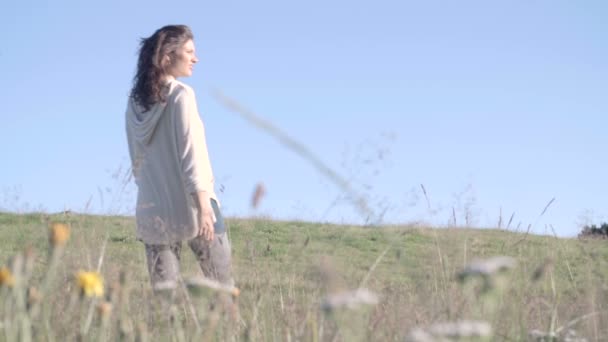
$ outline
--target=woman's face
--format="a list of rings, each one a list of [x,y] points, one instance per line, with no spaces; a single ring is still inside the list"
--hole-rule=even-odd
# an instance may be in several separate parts
[[[170,56],[169,66],[166,72],[176,78],[181,77],[187,77],[192,75],[193,65],[198,62],[198,60],[195,54],[195,48],[193,40],[188,40],[184,45],[179,48],[173,53]]]

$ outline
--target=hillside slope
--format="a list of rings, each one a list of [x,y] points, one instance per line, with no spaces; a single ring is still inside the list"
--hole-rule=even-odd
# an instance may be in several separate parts
[[[241,293],[238,302],[243,323],[233,330],[226,321],[216,333],[217,339],[248,338],[255,340],[331,340],[334,336],[343,340],[402,340],[415,327],[427,327],[435,323],[482,319],[492,325],[494,340],[526,340],[532,330],[555,331],[562,337],[569,333],[595,340],[608,340],[608,245],[606,241],[563,239],[486,229],[441,229],[405,227],[368,228],[299,222],[227,219],[233,249],[234,274]],[[121,273],[126,274],[133,290],[130,301],[123,309],[133,322],[144,322],[152,334],[162,330],[146,312],[151,290],[148,282],[143,245],[134,238],[134,218],[78,215],[14,214],[0,212],[0,266],[6,264],[9,258],[29,247],[36,251],[35,277],[41,278],[48,264],[48,224],[53,221],[70,222],[71,236],[57,270],[53,307],[63,313],[73,287],[73,275],[75,271],[96,269],[103,251],[101,272],[105,279],[106,287],[118,281]],[[320,303],[329,294],[343,292],[365,286],[379,296],[378,304],[358,310],[339,310],[328,313],[320,310]],[[508,255],[516,260],[515,268],[497,275],[460,282],[458,273],[474,259]],[[189,250],[184,247],[181,264],[184,277],[200,274]],[[63,324],[59,315],[55,317],[58,336],[74,334],[70,324]],[[189,331],[191,323],[185,322],[185,330]]]

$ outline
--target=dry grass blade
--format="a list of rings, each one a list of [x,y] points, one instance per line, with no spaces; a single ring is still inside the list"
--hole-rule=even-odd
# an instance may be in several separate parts
[[[572,320],[564,325],[564,326],[557,328],[555,332],[558,334],[562,332],[565,329],[567,329],[573,326],[586,319],[600,314],[600,312],[593,312],[584,315],[573,320]]]
[[[380,219],[367,204],[367,200],[353,189],[349,182],[328,166],[313,153],[301,143],[297,141],[284,132],[279,128],[242,106],[236,101],[225,96],[220,91],[212,91],[212,96],[221,104],[272,136],[276,138],[280,143],[308,161],[319,171],[346,193],[353,204],[365,220],[374,224],[380,224]]]
[[[550,206],[555,200],[555,198],[552,198],[547,204],[541,213],[540,216],[543,216],[546,212]]]
[[[360,286],[359,285],[360,288],[365,286],[371,274],[375,269],[379,263],[389,250],[390,248],[390,246],[389,246],[380,254],[365,276],[362,280]]]
[[[98,273],[101,272],[101,268],[103,264],[106,248],[108,240],[108,236],[105,237],[104,241],[98,261],[97,269],[96,270]]]
[[[511,215],[506,227],[506,229],[508,229],[513,221],[515,214],[515,212],[513,212],[512,215]]]
[[[428,209],[430,210],[431,208],[431,206],[429,198],[427,194],[427,192],[423,184],[420,184],[422,191],[426,200]]]
[[[555,201],[555,197],[554,196],[547,204],[544,208],[541,213],[536,220],[536,221],[534,225],[539,222],[538,221],[546,212],[551,205]],[[522,238],[514,243],[513,243],[511,247],[515,247],[516,246],[522,242],[525,241],[533,225],[529,224],[526,232]]]

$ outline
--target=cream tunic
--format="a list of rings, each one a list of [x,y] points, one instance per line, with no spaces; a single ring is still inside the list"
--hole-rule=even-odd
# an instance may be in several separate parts
[[[206,190],[210,198],[217,199],[214,189],[214,179],[208,153],[203,122],[199,115],[193,89],[180,81],[174,80],[169,83],[169,88],[166,103],[158,103],[146,112],[129,98],[126,113],[126,131],[134,178],[138,188],[136,215],[138,239],[148,244],[166,244],[193,238],[198,234],[197,210],[190,194]]]

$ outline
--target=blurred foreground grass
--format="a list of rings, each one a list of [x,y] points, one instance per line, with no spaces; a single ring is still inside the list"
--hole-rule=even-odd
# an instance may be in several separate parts
[[[23,287],[23,296],[16,295],[17,289],[4,284],[0,297],[0,340],[122,340],[333,341],[422,341],[423,335],[412,333],[418,328],[426,332],[428,340],[442,340],[433,324],[469,321],[487,323],[491,328],[490,335],[480,333],[468,340],[508,341],[546,340],[608,341],[608,244],[601,240],[580,240],[530,235],[487,229],[400,227],[367,228],[299,222],[227,219],[233,250],[234,277],[241,292],[237,299],[240,319],[223,310],[217,293],[209,292],[201,298],[177,291],[172,320],[162,313],[168,310],[153,296],[147,273],[143,245],[134,238],[134,218],[79,215],[13,214],[0,212],[0,265],[9,267],[11,258],[27,250],[34,251],[32,277]],[[69,222],[71,233],[47,290],[38,298],[32,298],[32,288],[40,290],[49,268],[49,222]],[[475,274],[462,282],[458,276],[472,260],[508,255],[516,261],[515,268],[496,274]],[[104,298],[79,298],[75,276],[78,271],[95,271],[99,265],[104,281]],[[327,303],[328,296],[347,292],[365,287],[377,295],[378,303],[351,308]],[[182,250],[182,273],[185,278],[201,274],[189,250]],[[47,318],[23,322],[20,317],[31,317],[32,302],[37,300],[40,311],[49,313]],[[14,301],[25,301],[22,316]]]

